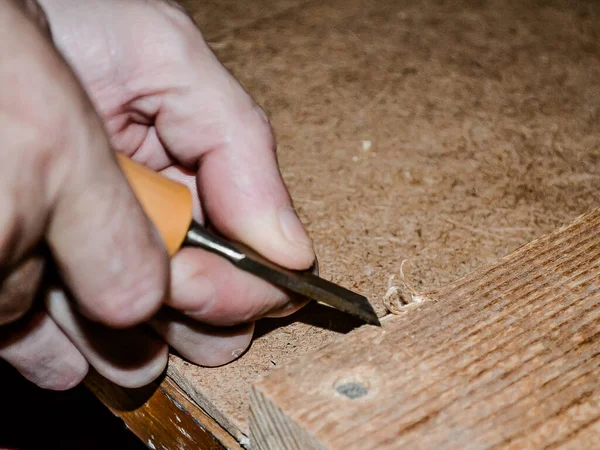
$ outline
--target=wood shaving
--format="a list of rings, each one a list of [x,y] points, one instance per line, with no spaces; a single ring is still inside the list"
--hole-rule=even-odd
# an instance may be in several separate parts
[[[421,303],[428,299],[424,294],[418,292],[412,283],[408,278],[404,272],[404,264],[410,261],[406,260],[403,260],[400,266],[400,276],[401,286],[397,286],[393,284],[395,275],[391,275],[388,280],[388,285],[387,290],[383,298],[383,304],[387,311],[393,314],[397,315],[405,311],[408,306]]]

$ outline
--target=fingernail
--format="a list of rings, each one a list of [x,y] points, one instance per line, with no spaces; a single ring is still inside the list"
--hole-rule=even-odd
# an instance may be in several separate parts
[[[312,243],[308,235],[295,211],[292,207],[287,206],[279,209],[278,214],[281,228],[284,235],[289,242],[295,246],[299,246],[309,248],[312,252]]]

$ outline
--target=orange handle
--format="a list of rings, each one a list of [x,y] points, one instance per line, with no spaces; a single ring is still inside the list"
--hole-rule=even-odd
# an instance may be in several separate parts
[[[192,194],[186,186],[166,178],[151,170],[134,162],[122,154],[117,154],[117,159],[119,164],[143,209],[158,231],[162,238],[170,256],[177,252],[182,245],[192,221],[193,205]]]

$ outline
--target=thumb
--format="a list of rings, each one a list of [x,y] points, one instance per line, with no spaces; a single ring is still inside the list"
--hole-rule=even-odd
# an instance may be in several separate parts
[[[309,268],[315,257],[311,241],[296,213],[278,168],[272,131],[264,113],[222,65],[213,56],[203,58],[196,64],[194,82],[189,88],[165,94],[156,121],[158,133],[172,155],[182,164],[197,169],[197,183],[203,207],[212,224],[223,234],[247,244],[272,261],[293,269]]]
[[[244,113],[232,113],[230,123],[231,130],[227,145],[210,151],[202,159],[198,176],[198,183],[204,206],[213,224],[221,231],[248,244],[270,259],[283,265],[296,269],[308,268],[313,262],[315,257],[311,241],[294,208],[277,166],[272,135],[270,128],[256,106]]]

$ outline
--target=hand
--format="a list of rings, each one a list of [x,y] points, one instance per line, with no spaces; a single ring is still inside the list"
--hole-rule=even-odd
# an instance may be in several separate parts
[[[71,303],[60,289],[47,293],[47,310],[10,326],[20,330],[4,341],[0,354],[34,382],[52,388],[67,388],[85,375],[87,361],[106,377],[124,386],[141,386],[159,375],[166,363],[166,347],[140,327],[124,330],[109,329],[139,323],[151,317],[163,301],[168,305],[149,321],[155,330],[179,352],[198,364],[219,365],[236,358],[249,344],[256,318],[289,314],[303,305],[291,301],[283,292],[238,270],[218,257],[196,249],[183,249],[171,261],[169,296],[164,296],[166,258],[114,163],[92,109],[72,75],[52,49],[49,41],[38,36],[42,49],[32,55],[30,41],[17,34],[11,19],[11,30],[3,33],[18,42],[30,65],[51,62],[53,71],[44,66],[13,74],[13,78],[26,74],[45,78],[45,84],[34,78],[25,87],[30,109],[53,107],[53,114],[41,114],[50,124],[38,134],[46,138],[64,127],[65,116],[70,119],[72,134],[95,133],[96,139],[62,137],[51,148],[67,153],[63,141],[73,146],[60,169],[82,183],[75,188],[56,175],[59,187],[49,206],[29,209],[54,217],[52,205],[66,204],[61,211],[80,205],[81,210],[59,221],[50,221],[47,229],[64,237],[62,254],[37,215],[30,221],[40,228],[37,234],[19,231],[19,235],[31,236],[24,251],[0,260],[1,268],[11,267],[2,289],[11,278],[13,266],[30,260],[28,250],[46,238],[75,302]],[[263,113],[216,59],[189,18],[178,7],[158,1],[123,0],[48,0],[41,2],[48,15],[54,41],[77,74],[101,118],[113,148],[189,186],[197,195],[195,209],[196,220],[207,218],[223,234],[246,243],[274,261],[295,269],[309,268],[314,258],[311,243],[297,218],[277,168],[272,133]],[[62,68],[87,110],[65,103],[62,117],[56,118],[57,103],[54,84],[54,65]],[[13,83],[1,82],[0,97],[16,92]],[[20,154],[13,158],[31,177],[36,176]],[[55,166],[53,153],[44,160],[44,169]],[[54,353],[50,344],[60,339],[62,347]],[[21,182],[18,186],[37,187],[37,183]],[[0,119],[0,141],[6,142]],[[27,308],[20,307],[20,313],[3,321],[12,321]],[[94,170],[81,171],[75,162]],[[29,22],[30,33],[41,35]],[[4,181],[4,161],[0,170],[0,178]],[[12,108],[0,105],[0,114]],[[38,126],[27,116],[23,122]],[[0,50],[6,53],[4,36]],[[0,305],[7,304],[0,292]]]
[[[0,356],[10,362],[29,379],[40,385],[57,389],[68,388],[79,382],[89,366],[74,340],[41,308],[31,311],[41,280],[45,262],[43,244],[48,247],[66,285],[89,320],[123,328],[147,319],[159,309],[166,294],[168,278],[168,260],[161,244],[119,170],[98,116],[72,72],[52,45],[41,23],[43,17],[32,3],[15,0],[0,3],[0,173]],[[145,342],[146,353],[137,360],[154,366],[153,373],[160,373],[164,364],[165,345],[156,339]]]

